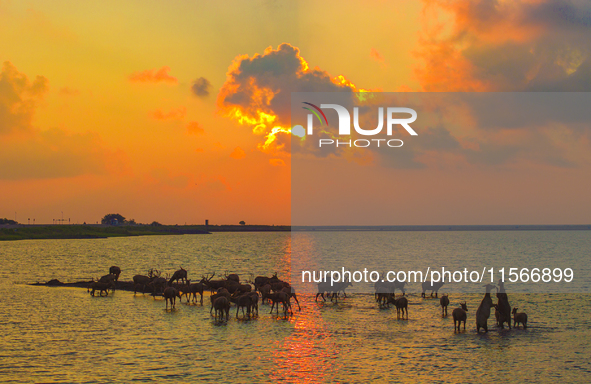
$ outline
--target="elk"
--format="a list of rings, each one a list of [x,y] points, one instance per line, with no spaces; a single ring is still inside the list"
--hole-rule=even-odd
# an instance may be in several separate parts
[[[293,315],[293,313],[291,310],[290,300],[289,295],[282,291],[281,291],[270,294],[269,294],[268,298],[272,301],[272,305],[270,314],[272,314],[273,309],[276,305],[277,316],[278,314],[279,306],[279,302],[283,304],[284,313],[284,316],[288,316],[287,315],[288,308]]]
[[[182,302],[182,296],[186,294],[188,304],[190,302],[191,294],[191,281],[189,278],[186,283],[187,284],[181,284],[177,283],[170,285],[177,289],[180,293],[180,297],[181,297],[180,301]]]
[[[91,290],[90,294],[95,297],[95,290],[100,290],[99,294],[101,297],[103,292],[105,292],[106,296],[108,296],[108,290],[109,288],[114,289],[114,282],[106,282],[94,281],[88,286]]]
[[[422,292],[421,296],[425,299],[425,293],[427,290],[431,290],[431,295],[429,296],[433,297],[433,293],[435,293],[435,296],[437,299],[438,291],[444,284],[444,282],[436,282],[426,281],[422,283]]]
[[[255,291],[247,293],[251,298],[251,313],[254,313],[256,310],[256,314],[258,317],[258,306],[259,294]]]
[[[339,292],[343,292],[345,299],[346,297],[345,289],[349,286],[352,286],[352,284],[349,280],[348,282],[343,282],[333,283],[331,302],[333,300],[335,300],[335,302],[338,302],[338,298]]]
[[[259,288],[267,284],[274,283],[278,281],[277,273],[276,271],[272,277],[261,276],[257,276],[254,280],[254,284],[256,289],[259,290]]]
[[[465,329],[467,317],[467,310],[468,312],[467,306],[465,301],[462,303],[460,303],[461,308],[456,308],[453,310],[452,315],[454,322],[454,333],[456,330],[456,321],[457,323],[457,330],[459,333],[461,322],[465,323],[464,324],[464,331]]]
[[[193,301],[196,302],[196,296],[198,292],[200,295],[200,304],[203,305],[203,293],[206,283],[214,276],[212,275],[211,277],[207,278],[206,276],[202,276],[202,278],[200,282],[192,284],[190,284],[190,292],[193,296]]]
[[[142,293],[145,293],[145,289],[155,278],[160,276],[160,272],[158,270],[150,269],[147,276],[143,275],[136,275],[133,277],[134,287],[134,295],[136,294],[139,286],[143,287],[142,288]]]
[[[233,280],[226,280],[225,283],[224,287],[232,294],[233,294],[240,289],[241,284]]]
[[[301,311],[301,307],[298,300],[297,295],[294,289],[290,287],[284,287],[281,291],[286,293],[288,295],[290,302],[290,307],[291,305],[291,298],[294,298],[295,301],[298,306],[298,310]]]
[[[490,316],[490,310],[493,305],[492,300],[490,294],[491,289],[496,287],[492,284],[488,284],[484,286],[486,288],[486,292],[476,312],[476,321],[477,333],[479,333],[480,327],[484,329],[485,333],[488,332],[487,320]]]
[[[393,282],[379,280],[374,284],[375,294],[375,298],[378,303],[380,308],[385,308],[383,307],[389,306],[389,301],[391,298],[395,298],[395,290],[400,289],[404,297],[405,291],[404,287],[407,282],[391,281]]]
[[[403,320],[404,318],[404,314],[406,310],[406,318],[408,321],[408,299],[404,296],[401,297],[397,299],[393,298],[389,298],[388,300],[388,304],[392,302],[395,306],[397,310],[397,315],[398,319],[401,315]]]
[[[180,268],[180,269],[174,272],[174,273],[170,279],[169,281],[169,285],[170,285],[175,281],[182,280],[186,285],[187,279],[187,271],[181,267]]]
[[[215,271],[210,278],[203,283],[209,288],[212,293],[217,290],[221,288],[225,288],[228,281],[223,279],[219,280],[211,280],[215,275]]]
[[[145,287],[153,280],[149,277],[144,275],[136,275],[133,277],[134,287],[134,295],[136,294],[138,289],[137,289],[140,285],[142,288],[142,293],[144,293],[145,289]]]
[[[104,283],[109,283],[117,281],[115,275],[111,274],[110,274],[102,276],[99,280],[99,282]]]
[[[271,292],[271,286],[270,284],[266,284],[258,289],[261,294],[261,297],[263,304],[266,299],[268,303],[268,296]]]
[[[155,296],[159,294],[163,294],[165,289],[167,286],[167,279],[163,277],[156,277],[147,285],[152,287],[153,291],[152,295]]]
[[[244,311],[246,307],[246,312],[248,316],[248,318],[250,318],[252,305],[252,298],[249,294],[245,294],[240,296],[235,297],[236,309],[236,317],[238,320],[238,315],[241,308],[242,308],[243,319],[245,315]]]
[[[380,308],[386,307],[390,298],[395,297],[395,287],[394,282],[382,281],[377,281],[374,285],[375,293],[374,295],[375,299],[378,303]]]
[[[518,324],[522,324],[524,329],[527,329],[527,314],[523,312],[519,313],[517,312],[518,308],[514,307],[512,312],[514,321],[514,328],[516,328]]]
[[[238,283],[240,283],[240,279],[238,274],[230,274],[228,275],[226,270],[225,276],[226,280],[229,280],[234,281]]]
[[[377,299],[377,294],[380,293],[389,293],[387,294],[395,293],[395,290],[398,289],[405,295],[405,288],[406,282],[394,281],[389,281],[383,278],[374,283],[374,288],[376,292],[376,301]]]
[[[224,311],[226,315],[226,321],[229,320],[230,300],[225,296],[221,296],[216,298],[216,299],[212,301],[212,308],[215,308],[215,311],[214,318],[217,319],[219,318],[220,321],[223,319]],[[218,316],[219,313],[219,317]]]
[[[252,292],[252,286],[249,284],[240,284],[237,289],[237,291],[243,293],[247,293]]]
[[[111,266],[109,270],[109,273],[115,276],[115,281],[118,281],[119,277],[121,273],[121,271],[120,267],[116,266]]]
[[[333,297],[337,302],[338,300],[339,294],[342,290],[344,298],[348,297],[346,295],[345,289],[350,286],[352,286],[352,284],[349,280],[348,282],[344,282],[334,283]]]
[[[504,328],[503,324],[506,322],[508,325],[509,329],[511,329],[511,306],[510,306],[507,293],[505,292],[504,285],[503,281],[499,279],[498,283],[497,292],[496,296],[498,300],[495,309],[495,315],[497,322],[497,327]]]
[[[442,317],[446,317],[447,315],[447,308],[449,304],[449,294],[443,294],[441,298],[440,299],[440,304],[442,308]],[[445,316],[444,314],[445,312]]]
[[[318,296],[322,296],[323,301],[327,301],[324,295],[326,293],[332,293],[332,287],[330,283],[331,282],[321,282],[317,284],[317,293],[315,297],[315,301],[317,302]]]
[[[345,290],[348,286],[352,286],[352,282],[340,282],[336,283],[326,282],[321,282],[317,284],[318,291],[316,295],[315,300],[317,301],[318,296],[322,297],[325,302],[326,300],[324,294],[331,294],[331,301],[335,300],[338,301],[338,292],[341,291],[345,292]]]
[[[164,297],[166,302],[166,308],[168,311],[168,302],[170,301],[171,305],[171,309],[175,309],[176,298],[177,296],[180,300],[181,298],[179,291],[174,287],[170,286],[169,286],[164,289],[163,294]]]
[[[220,288],[217,293],[210,296],[211,305],[210,314],[210,316],[214,308],[214,304],[215,300],[219,297],[226,297],[229,301],[231,296],[230,293],[224,288]]]
[[[191,284],[189,288],[189,298],[192,294],[192,299],[195,304],[198,300],[196,299],[198,292],[200,295],[200,304],[203,305],[203,297],[204,285],[201,281],[197,283]]]

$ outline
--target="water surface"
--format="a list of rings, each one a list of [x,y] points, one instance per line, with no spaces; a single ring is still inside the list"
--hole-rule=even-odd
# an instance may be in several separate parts
[[[258,318],[248,321],[236,320],[233,307],[229,323],[214,323],[207,306],[179,304],[175,311],[166,311],[163,299],[120,291],[106,297],[91,297],[85,289],[38,287],[25,284],[54,278],[71,281],[104,275],[110,265],[120,265],[124,281],[153,267],[170,274],[181,265],[189,271],[189,278],[198,279],[203,273],[233,271],[248,279],[251,274],[290,276],[291,235],[287,233],[218,233],[211,235],[160,236],[82,240],[33,240],[1,243],[0,295],[3,309],[0,313],[0,382],[191,382],[269,382],[281,379],[287,382],[415,382],[419,381],[464,382],[504,381],[539,382],[591,382],[591,339],[590,296],[585,294],[510,294],[511,304],[525,310],[529,316],[528,330],[497,330],[489,319],[491,330],[488,334],[475,334],[474,314],[482,294],[451,295],[450,317],[442,319],[437,299],[421,299],[416,290],[410,292],[409,320],[398,320],[395,310],[379,310],[371,295],[356,293],[338,303],[315,303],[311,295],[301,297],[302,309],[286,319],[268,314],[269,306],[262,306]],[[466,332],[454,333],[451,310],[461,300],[468,301],[469,317]],[[451,244],[460,241],[473,249],[469,233],[453,232]],[[422,233],[418,240],[406,236],[405,247],[425,247]],[[519,241],[512,232],[510,242]]]

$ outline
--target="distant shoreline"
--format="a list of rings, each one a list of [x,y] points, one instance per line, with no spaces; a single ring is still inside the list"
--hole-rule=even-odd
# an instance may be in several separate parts
[[[425,225],[403,226],[290,226],[256,225],[162,225],[155,226],[149,225],[121,225],[117,226],[96,224],[50,225],[20,225],[0,225],[0,241],[43,239],[84,239],[160,235],[207,234],[218,232],[284,232],[291,231],[295,232],[330,231],[399,231],[403,232],[424,231],[527,231],[550,230],[554,231],[567,230],[591,230],[591,225]]]
[[[290,231],[523,231],[546,230],[591,230],[591,224],[586,225],[410,225],[388,226],[292,226]]]
[[[162,235],[203,234],[210,234],[214,232],[267,232],[288,231],[292,229],[288,226],[250,225],[158,225],[103,225],[99,224],[45,225],[0,225],[0,241],[43,239],[92,239],[99,238]]]

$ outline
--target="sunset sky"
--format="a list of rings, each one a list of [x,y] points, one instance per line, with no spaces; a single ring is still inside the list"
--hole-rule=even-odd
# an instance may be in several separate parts
[[[591,90],[591,5],[585,1],[321,1],[276,2],[128,1],[0,1],[0,216],[26,223],[29,217],[39,224],[64,216],[75,222],[98,222],[106,213],[118,213],[141,222],[202,224],[208,218],[212,224],[289,224],[291,195],[289,93],[307,91],[357,91],[361,89],[390,92],[493,91],[553,91],[586,92]],[[388,224],[589,224],[591,211],[591,152],[589,123],[575,127],[565,125],[557,129],[515,128],[430,131],[432,140],[443,145],[422,146],[409,160],[392,160],[396,166],[375,163],[371,170],[398,177],[405,187],[391,192],[392,199],[407,202],[405,209]],[[458,143],[447,147],[442,140]]]

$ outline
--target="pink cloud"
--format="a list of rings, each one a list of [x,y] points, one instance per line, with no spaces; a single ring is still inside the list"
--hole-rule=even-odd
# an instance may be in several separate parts
[[[168,112],[163,112],[163,111],[159,109],[151,113],[151,117],[157,120],[181,120],[185,117],[186,113],[186,107],[180,107],[176,109],[172,109]]]
[[[275,158],[274,159],[270,159],[269,162],[272,166],[285,166],[285,161],[281,159]]]
[[[383,65],[386,65],[385,60],[378,50],[374,48],[371,48],[370,53],[370,57],[374,60],[378,62]]]
[[[189,122],[186,128],[187,128],[187,132],[188,134],[201,135],[205,133],[204,129],[201,127],[199,123],[195,121],[190,121],[192,122]]]
[[[177,84],[178,82],[177,78],[169,75],[170,67],[164,66],[159,69],[152,69],[136,72],[135,72],[128,77],[131,82],[150,83],[157,83],[162,82],[172,84]]]
[[[235,159],[241,159],[245,157],[246,155],[245,151],[239,147],[236,147],[232,153],[229,156]]]

